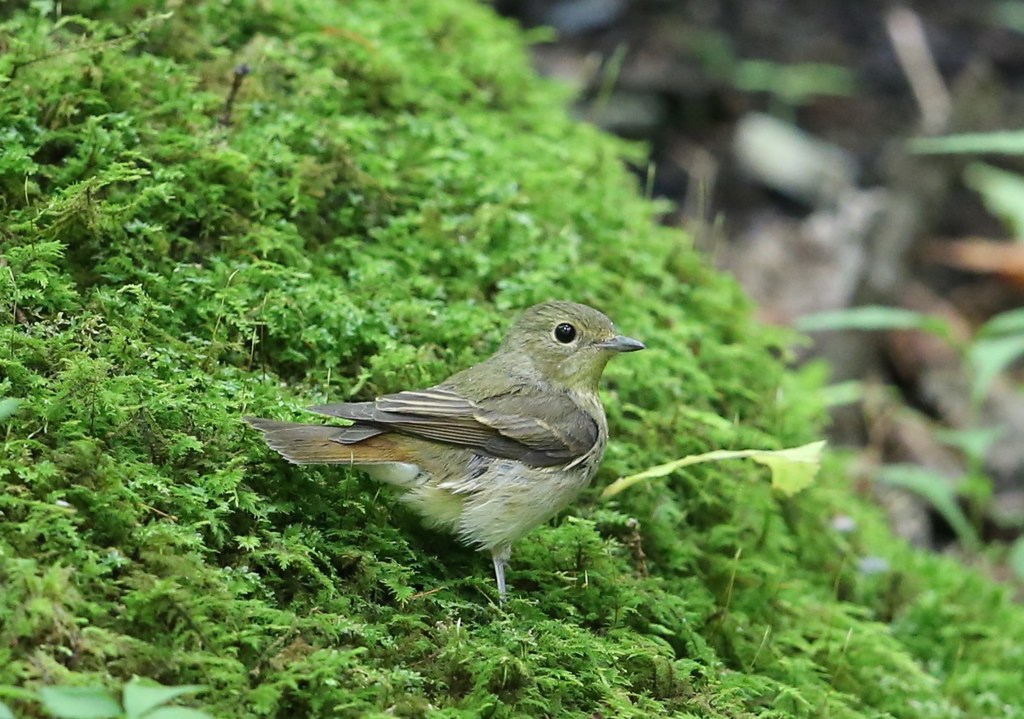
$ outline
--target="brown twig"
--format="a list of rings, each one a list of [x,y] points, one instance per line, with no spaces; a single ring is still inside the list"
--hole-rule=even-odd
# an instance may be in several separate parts
[[[626,543],[630,550],[636,563],[638,576],[645,579],[648,575],[648,568],[646,562],[646,555],[642,547],[642,538],[639,529],[640,524],[638,520],[634,518],[630,518],[627,522],[626,526],[631,532],[626,541]]]
[[[234,68],[232,85],[225,103],[224,111],[220,119],[220,124],[226,127],[232,125],[232,117],[235,101],[245,77],[251,73],[251,67],[246,63],[242,63]]]
[[[413,595],[409,597],[409,601],[417,600],[437,593],[438,592],[442,591],[443,587],[438,587],[433,589],[420,592]]]

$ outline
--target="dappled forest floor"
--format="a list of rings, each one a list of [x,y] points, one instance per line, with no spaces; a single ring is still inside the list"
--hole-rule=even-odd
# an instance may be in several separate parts
[[[895,530],[920,546],[961,553],[1011,582],[1024,576],[1024,399],[1013,363],[1024,351],[1019,309],[1024,301],[1024,253],[1020,217],[1024,202],[1023,162],[1011,152],[935,154],[915,139],[961,133],[987,133],[1019,127],[1024,98],[1024,2],[910,3],[894,10],[881,3],[823,3],[770,0],[680,3],[570,0],[556,3],[505,0],[498,8],[529,26],[556,28],[533,49],[536,67],[576,89],[576,114],[628,138],[650,143],[650,165],[633,167],[647,192],[668,201],[663,221],[685,226],[718,265],[734,274],[758,303],[760,317],[769,323],[847,329],[812,332],[813,346],[797,348],[801,362],[823,357],[831,363],[832,440],[856,451],[863,490],[885,504]],[[807,315],[864,305],[898,308],[896,312],[825,317],[800,323]]]

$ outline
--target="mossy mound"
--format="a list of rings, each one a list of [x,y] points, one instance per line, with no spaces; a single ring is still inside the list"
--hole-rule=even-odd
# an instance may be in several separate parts
[[[564,117],[558,90],[532,76],[516,29],[466,0],[175,2],[169,16],[146,16],[137,2],[62,2],[63,20],[53,21],[44,2],[7,12],[0,29],[0,297],[0,396],[22,401],[5,421],[0,472],[0,684],[119,684],[136,673],[168,684],[205,683],[201,704],[218,716],[647,717],[653,716],[1024,717],[1024,613],[1001,589],[950,561],[912,552],[891,541],[870,510],[859,509],[837,468],[793,501],[773,496],[762,469],[742,463],[702,467],[601,502],[593,490],[565,518],[539,529],[517,546],[509,576],[513,599],[499,610],[487,559],[427,530],[386,491],[346,469],[287,467],[239,422],[244,413],[298,419],[299,407],[429,384],[491,352],[514,311],[545,298],[566,298],[598,305],[651,349],[613,363],[605,381],[613,437],[599,482],[693,452],[715,448],[780,447],[817,439],[820,410],[812,377],[787,375],[778,357],[789,337],[755,325],[736,285],[707,267],[678,231],[658,228],[620,163],[628,148]],[[251,66],[230,119],[222,117],[234,66]],[[874,575],[857,570],[864,555],[885,555],[892,569]],[[831,525],[838,512],[856,516],[858,530],[840,535]]]

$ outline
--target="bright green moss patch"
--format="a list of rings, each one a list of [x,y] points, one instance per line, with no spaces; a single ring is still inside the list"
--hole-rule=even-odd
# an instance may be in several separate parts
[[[598,305],[651,349],[612,364],[605,387],[613,435],[599,483],[681,456],[718,448],[783,448],[818,439],[820,412],[813,386],[786,374],[777,358],[788,337],[756,325],[735,285],[706,266],[678,231],[658,228],[620,163],[625,147],[565,118],[557,90],[533,78],[515,29],[464,0],[179,3],[171,16],[145,16],[138,2],[65,2],[60,23],[38,14],[45,3],[6,13],[0,26],[0,397],[21,400],[0,426],[0,684],[120,684],[137,673],[168,684],[205,683],[211,690],[194,700],[218,716],[647,717],[651,716],[1024,717],[1024,612],[1000,589],[953,563],[895,547],[871,512],[857,507],[838,469],[792,501],[773,497],[764,469],[745,463],[700,467],[601,503],[591,490],[566,518],[534,532],[515,549],[506,610],[496,607],[488,560],[428,530],[385,490],[344,469],[287,467],[239,422],[244,413],[293,419],[305,405],[429,384],[491,352],[515,311],[543,299],[564,298]],[[234,66],[250,64],[229,125],[220,122]],[[892,571],[867,576],[857,562],[873,553],[888,556]],[[838,513],[856,513],[860,530],[843,536],[830,527]]]

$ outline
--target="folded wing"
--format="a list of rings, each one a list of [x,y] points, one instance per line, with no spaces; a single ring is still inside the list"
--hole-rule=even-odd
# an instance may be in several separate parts
[[[310,408],[314,412],[355,421],[357,425],[470,448],[489,456],[513,459],[538,467],[555,466],[571,462],[589,451],[598,440],[598,425],[596,419],[582,409],[569,395],[562,393],[543,393],[538,390],[513,392],[473,401],[443,386],[424,390],[408,391],[382,397],[373,402],[324,405]],[[358,442],[357,435],[352,435],[351,441],[341,436],[339,442]]]

